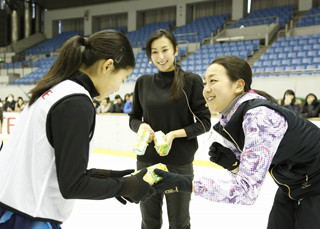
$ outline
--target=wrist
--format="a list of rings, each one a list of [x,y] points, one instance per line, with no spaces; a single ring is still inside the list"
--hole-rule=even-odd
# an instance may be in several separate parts
[[[124,187],[122,191],[121,195],[124,196],[131,198],[136,195],[137,191],[138,181],[134,176],[129,176],[131,177],[125,177],[123,178],[125,182],[124,185]]]

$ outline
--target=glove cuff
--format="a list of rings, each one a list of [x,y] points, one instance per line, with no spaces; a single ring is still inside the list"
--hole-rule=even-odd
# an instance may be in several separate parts
[[[129,176],[131,177],[126,177],[122,178],[125,180],[124,188],[121,194],[121,196],[123,196],[127,197],[132,198],[137,194],[139,183],[138,179],[134,176]]]

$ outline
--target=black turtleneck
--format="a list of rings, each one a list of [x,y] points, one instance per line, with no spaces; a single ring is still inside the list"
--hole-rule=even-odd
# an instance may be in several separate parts
[[[68,199],[103,199],[118,196],[124,188],[124,180],[119,178],[117,179],[99,179],[88,176],[87,170],[89,153],[89,145],[95,124],[95,110],[93,106],[92,100],[85,95],[74,94],[58,101],[50,110],[47,117],[47,125],[46,127],[48,139],[54,149],[58,182],[60,190],[63,196]],[[90,78],[84,73],[78,72],[69,79],[84,87],[92,97],[99,95]]]
[[[191,163],[194,159],[194,155],[198,147],[197,136],[205,132],[201,122],[194,122],[193,116],[188,108],[186,98],[183,93],[176,101],[173,100],[170,88],[172,84],[175,72],[171,72],[160,72],[153,75],[143,75],[138,78],[135,86],[132,110],[130,114],[130,127],[133,131],[137,132],[142,121],[149,124],[154,131],[162,130],[165,134],[171,131],[179,129],[183,129],[187,132],[187,137],[174,139],[170,153],[164,157],[160,157],[154,148],[153,142],[148,145],[145,155],[137,157],[139,161],[155,163],[162,163],[170,165],[185,165]],[[205,106],[205,101],[202,94],[203,88],[203,84],[202,79],[198,75],[191,73],[185,73],[185,85],[184,89],[186,93],[191,109],[203,123],[207,132],[210,128],[210,112]]]

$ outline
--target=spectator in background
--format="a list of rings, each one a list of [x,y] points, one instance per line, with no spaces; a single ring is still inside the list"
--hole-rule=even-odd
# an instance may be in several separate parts
[[[26,104],[23,99],[22,97],[18,97],[18,99],[16,103],[15,104],[15,111],[19,112],[23,111],[24,107],[25,109]]]
[[[112,106],[111,105],[110,112],[113,113],[123,113],[124,103],[120,95],[117,95],[116,94],[115,99]]]
[[[94,99],[93,100],[93,104],[96,112],[96,114],[99,106],[99,104],[98,100]]]
[[[133,102],[133,93],[131,93],[130,95],[129,93],[129,98],[125,103],[124,107],[123,112],[128,114],[129,112],[130,114]]]
[[[14,100],[14,96],[11,94],[9,94],[4,105],[4,109],[3,110],[7,112],[15,111],[15,105],[16,101]]]
[[[127,93],[126,95],[125,93],[124,100],[124,105],[130,98],[131,93]]]
[[[109,112],[110,106],[111,108],[110,98],[108,97],[103,99],[102,99],[99,108],[98,106],[97,112],[98,114],[105,113]]]
[[[283,98],[279,102],[278,100],[279,105],[280,105],[289,109],[299,114],[301,109],[301,100],[297,99],[296,100],[295,94],[293,90],[288,89],[288,90],[285,91]]]
[[[305,102],[303,105],[301,113],[302,116],[306,118],[319,117],[320,109],[320,105],[315,94],[311,93],[309,93],[306,97]]]

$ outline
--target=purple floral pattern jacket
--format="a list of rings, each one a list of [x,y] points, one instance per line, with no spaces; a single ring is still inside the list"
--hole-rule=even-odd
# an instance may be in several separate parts
[[[194,182],[194,191],[195,195],[200,196],[211,201],[226,203],[231,203],[245,205],[251,205],[256,201],[274,156],[283,137],[287,130],[288,125],[284,117],[277,112],[264,106],[260,106],[249,110],[244,116],[242,126],[245,137],[245,142],[242,154],[230,141],[224,139],[223,145],[231,149],[240,161],[239,170],[236,174],[230,173],[229,179],[213,179],[205,177],[195,177]],[[265,98],[253,92],[249,92],[242,96],[232,109],[227,117],[220,116],[219,119],[222,126],[225,126],[240,105],[244,102],[253,99],[265,99]]]

